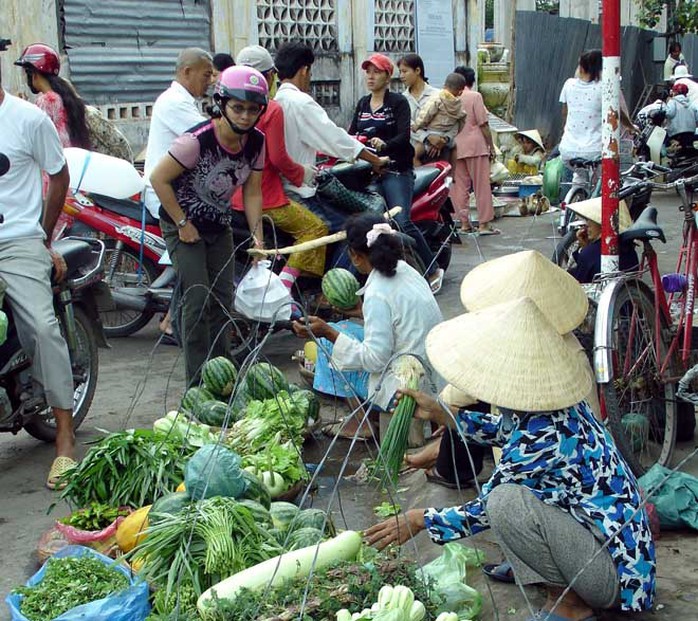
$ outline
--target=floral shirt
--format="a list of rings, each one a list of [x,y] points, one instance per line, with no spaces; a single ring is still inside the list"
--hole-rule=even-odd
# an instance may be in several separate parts
[[[656,564],[654,546],[646,511],[635,512],[641,501],[637,480],[617,449],[610,435],[595,418],[585,401],[562,411],[521,415],[506,411],[499,415],[461,410],[457,417],[458,425],[466,437],[482,444],[502,447],[502,457],[490,480],[483,486],[480,496],[462,506],[439,509],[430,508],[425,511],[426,528],[435,542],[442,543],[475,534],[490,527],[486,510],[487,496],[498,484],[518,484],[527,487],[543,502],[561,508],[586,527],[594,524],[609,542],[608,548],[618,572],[622,610],[638,611],[651,609],[654,597]]]
[[[35,103],[39,108],[47,114],[57,129],[62,146],[65,148],[73,146],[70,139],[68,127],[67,114],[61,97],[53,91],[39,94],[36,98]]]

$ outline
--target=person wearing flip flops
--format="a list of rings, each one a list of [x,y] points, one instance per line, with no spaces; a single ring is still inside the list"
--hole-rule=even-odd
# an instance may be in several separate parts
[[[7,285],[5,294],[13,313],[13,318],[23,350],[32,361],[32,378],[42,386],[56,423],[56,454],[45,485],[51,489],[57,488],[61,475],[74,466],[73,397],[73,380],[68,348],[55,315],[50,273],[55,269],[55,278],[59,281],[65,276],[66,264],[62,257],[50,249],[53,230],[61,211],[69,183],[69,174],[58,132],[48,116],[36,106],[6,92],[0,86],[0,213],[4,218],[0,231],[0,277]],[[42,172],[46,173],[48,180],[45,204],[42,198]]]
[[[595,611],[619,608],[624,611],[651,610],[655,596],[656,562],[654,544],[638,483],[607,430],[595,417],[585,399],[593,385],[578,351],[571,347],[532,299],[524,297],[459,316],[432,329],[426,340],[427,356],[437,372],[447,381],[475,399],[498,405],[500,414],[485,414],[444,406],[432,398],[416,391],[402,391],[417,400],[416,418],[456,427],[470,440],[502,448],[502,458],[477,498],[457,507],[413,509],[365,530],[366,543],[381,549],[393,543],[401,544],[425,529],[435,543],[445,543],[491,529],[512,566],[519,586],[542,585],[547,594],[546,603],[529,621],[596,621]]]

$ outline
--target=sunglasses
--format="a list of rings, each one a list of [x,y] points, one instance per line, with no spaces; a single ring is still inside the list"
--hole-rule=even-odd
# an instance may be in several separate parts
[[[251,116],[255,116],[259,115],[262,109],[260,105],[253,104],[248,106],[241,104],[231,104],[229,103],[227,107],[235,114],[240,115],[246,114]]]

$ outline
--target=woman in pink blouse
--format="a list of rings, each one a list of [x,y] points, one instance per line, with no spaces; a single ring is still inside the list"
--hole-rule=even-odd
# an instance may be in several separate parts
[[[15,64],[24,68],[29,88],[37,96],[35,104],[49,116],[57,129],[63,147],[78,147],[90,149],[89,129],[86,120],[86,106],[70,83],[58,75],[60,68],[60,60],[56,51],[44,44],[34,44],[27,47]]]

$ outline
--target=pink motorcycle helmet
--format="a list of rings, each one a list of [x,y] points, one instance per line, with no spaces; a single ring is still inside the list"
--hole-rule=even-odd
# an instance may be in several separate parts
[[[19,58],[14,64],[28,69],[32,69],[45,74],[58,75],[60,70],[60,59],[58,54],[54,49],[47,45],[39,43],[28,45],[24,50]]]
[[[216,83],[214,91],[214,98],[218,100],[237,99],[237,100],[253,102],[265,107],[268,102],[268,87],[267,82],[263,75],[258,71],[250,67],[238,65],[228,68],[221,73]]]

